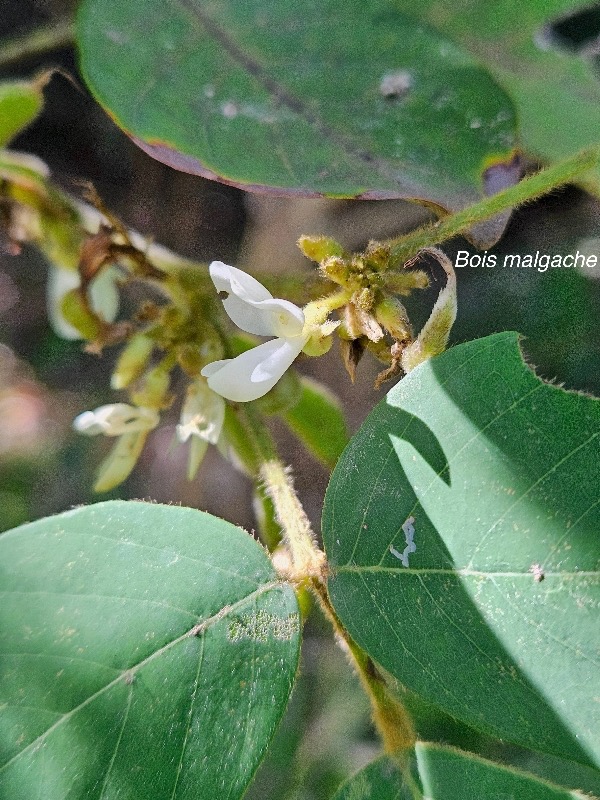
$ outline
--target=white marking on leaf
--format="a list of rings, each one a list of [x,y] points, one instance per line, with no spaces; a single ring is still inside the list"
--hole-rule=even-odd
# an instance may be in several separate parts
[[[404,567],[409,567],[409,554],[416,551],[416,545],[414,541],[415,530],[414,525],[414,517],[410,516],[401,526],[405,536],[406,546],[402,554],[391,545],[390,545],[389,549],[392,554],[401,561]]]
[[[227,634],[229,641],[235,642],[243,640],[252,640],[265,643],[271,638],[281,641],[291,640],[299,630],[300,624],[298,613],[293,613],[283,618],[265,611],[261,610],[255,613],[245,614],[230,622]]]

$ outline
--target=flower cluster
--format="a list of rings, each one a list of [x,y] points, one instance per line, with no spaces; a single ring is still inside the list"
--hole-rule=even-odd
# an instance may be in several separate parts
[[[169,407],[174,399],[169,393],[170,371],[177,362],[190,378],[176,432],[179,443],[189,443],[188,477],[194,477],[210,443],[229,453],[230,449],[223,433],[227,402],[240,403],[255,401],[271,391],[301,352],[314,356],[327,352],[337,326],[346,366],[352,378],[359,359],[366,347],[389,366],[378,376],[379,383],[412,368],[444,349],[456,309],[455,279],[451,263],[444,254],[430,247],[427,252],[436,258],[447,273],[447,283],[418,339],[414,339],[406,311],[398,296],[427,285],[427,276],[420,271],[391,269],[389,248],[372,242],[363,254],[346,254],[332,239],[305,239],[299,242],[304,252],[319,263],[322,274],[341,287],[334,293],[308,304],[303,310],[288,300],[275,298],[260,282],[243,271],[216,260],[209,265],[209,274],[227,315],[244,333],[271,338],[231,358],[219,358],[223,353],[223,338],[209,320],[197,320],[202,336],[178,351],[178,329],[172,327],[164,339],[147,331],[132,335],[113,373],[113,388],[125,389],[143,375],[143,389],[129,393],[134,405],[118,403],[81,414],[73,423],[78,431],[91,435],[100,433],[120,439],[104,464],[96,488],[104,490],[120,483],[132,471],[148,433],[159,424],[159,412]],[[146,369],[155,346],[167,351],[158,366]],[[336,309],[340,319],[332,323],[327,317]],[[179,319],[170,310],[161,319]],[[110,285],[105,288],[105,300],[112,298]]]
[[[220,262],[213,262],[208,270],[228,316],[245,332],[274,338],[249,350],[234,358],[209,362],[189,384],[176,431],[178,442],[189,443],[188,477],[193,479],[210,443],[217,446],[221,437],[225,415],[225,399],[235,402],[247,402],[260,398],[272,389],[312,337],[324,331],[305,324],[304,312],[291,302],[274,298],[262,284],[243,271]],[[117,485],[132,471],[148,433],[159,424],[159,409],[151,406],[117,403],[80,414],[74,422],[75,430],[88,435],[102,434],[121,438],[101,468],[96,490],[104,491]],[[125,388],[149,357],[152,346],[142,335],[133,339],[121,358],[113,379],[113,388]],[[146,394],[145,401],[159,407],[164,397],[164,387],[160,391]],[[159,372],[158,380],[165,376]]]

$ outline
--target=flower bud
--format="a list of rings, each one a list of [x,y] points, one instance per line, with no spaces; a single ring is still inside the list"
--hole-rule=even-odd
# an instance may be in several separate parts
[[[423,270],[404,270],[400,272],[386,272],[383,279],[388,290],[393,293],[408,296],[414,289],[426,289],[429,285],[429,277]]]
[[[336,256],[342,256],[344,252],[342,247],[338,242],[331,238],[323,236],[317,237],[305,236],[301,236],[298,240],[297,244],[306,257],[320,264],[327,259]]]
[[[94,492],[105,492],[114,488],[124,481],[131,473],[142,451],[148,435],[147,429],[125,434],[119,437],[109,454],[99,467],[97,478],[94,488]]]
[[[170,370],[167,370],[161,363],[159,365],[145,374],[143,388],[131,394],[131,399],[136,405],[154,409],[162,409],[169,406],[168,392],[170,383]]]
[[[143,334],[137,334],[132,337],[123,350],[118,358],[116,366],[111,378],[111,387],[115,390],[120,390],[126,388],[142,374],[146,366],[154,348],[154,344],[153,340]]]
[[[321,271],[324,276],[333,282],[345,286],[350,277],[350,271],[347,263],[340,257],[336,256],[332,256],[321,263]]]
[[[368,245],[364,253],[364,257],[369,267],[379,272],[388,268],[390,257],[390,246],[373,240],[371,240]]]
[[[372,289],[366,287],[356,293],[354,300],[356,306],[363,311],[368,312],[372,310],[375,299],[375,295]]]
[[[406,341],[412,339],[412,334],[411,327],[406,310],[402,303],[397,298],[390,296],[386,296],[374,309],[375,318],[384,329],[388,331],[393,338],[399,341]]]

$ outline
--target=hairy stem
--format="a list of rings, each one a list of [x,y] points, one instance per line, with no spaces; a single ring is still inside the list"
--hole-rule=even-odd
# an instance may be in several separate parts
[[[413,257],[422,249],[442,242],[464,232],[475,224],[487,220],[496,214],[535,199],[558,187],[570,182],[600,164],[600,148],[585,150],[566,160],[525,178],[518,183],[457,213],[448,216],[439,221],[424,226],[411,233],[389,240],[388,244],[391,248],[391,266],[398,266]]]
[[[260,470],[265,492],[273,504],[278,522],[282,529],[284,542],[288,546],[295,574],[300,578],[322,576],[326,556],[316,545],[316,539],[309,520],[295,491],[291,474],[278,459],[272,458],[262,462]]]
[[[313,577],[311,586],[325,615],[330,621],[338,637],[345,643],[361,682],[370,700],[374,723],[381,737],[386,754],[394,755],[403,769],[408,766],[401,754],[413,747],[416,737],[412,722],[405,708],[390,692],[383,677],[379,672],[372,660],[354,641],[344,627],[331,604],[324,583]]]
[[[319,548],[308,518],[295,491],[291,475],[276,456],[273,443],[261,420],[257,419],[251,408],[238,411],[244,418],[244,426],[250,435],[253,452],[261,457],[260,472],[263,482],[262,490],[271,501],[292,561],[292,573],[290,577],[299,581],[309,580],[310,587],[317,598],[324,613],[331,623],[336,634],[346,645],[362,684],[371,702],[374,723],[381,736],[386,753],[394,756],[408,783],[412,780],[409,775],[407,753],[415,743],[416,738],[410,717],[402,705],[390,692],[385,681],[370,658],[353,640],[340,621],[329,599],[325,583],[326,569],[326,556]],[[421,796],[411,784],[410,788],[415,800],[420,800]]]
[[[75,28],[72,19],[64,19],[36,29],[24,36],[0,43],[0,68],[12,66],[26,60],[73,44],[75,39]]]

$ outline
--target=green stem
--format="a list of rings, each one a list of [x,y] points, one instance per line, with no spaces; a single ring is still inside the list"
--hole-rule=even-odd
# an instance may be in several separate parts
[[[261,464],[260,473],[263,480],[265,492],[272,501],[278,522],[283,532],[283,538],[289,550],[293,566],[294,575],[300,580],[312,577],[322,577],[326,557],[318,547],[310,522],[295,491],[290,471],[276,458],[269,458]]]
[[[416,735],[409,715],[404,706],[390,692],[383,677],[379,672],[370,657],[351,637],[339,619],[330,601],[324,583],[317,578],[313,578],[311,584],[314,593],[317,597],[324,613],[331,623],[337,635],[346,645],[361,682],[370,700],[374,723],[381,737],[386,753],[395,757],[403,772],[407,772],[408,764],[406,753],[415,745]]]
[[[257,482],[255,488],[253,502],[254,510],[260,537],[270,553],[274,552],[282,541],[282,532],[272,500],[267,494],[262,483]]]
[[[252,450],[255,467],[255,477],[262,481],[262,492],[271,500],[277,521],[283,534],[283,539],[289,550],[293,565],[294,574],[301,580],[314,576],[322,576],[325,554],[317,547],[316,540],[308,518],[294,489],[291,474],[279,460],[274,442],[268,430],[254,409],[247,407],[237,409],[236,414],[246,433],[246,445]]]
[[[458,235],[478,223],[484,221],[501,212],[537,198],[560,186],[570,182],[600,164],[600,148],[585,150],[566,160],[525,178],[518,183],[457,213],[448,216],[436,222],[424,226],[409,234],[391,239],[387,243],[391,248],[391,266],[397,266],[404,263],[414,256],[423,248],[437,244]]]
[[[0,69],[20,63],[26,60],[73,44],[75,39],[75,27],[73,21],[69,19],[63,19],[43,27],[38,28],[24,36],[0,43]]]

